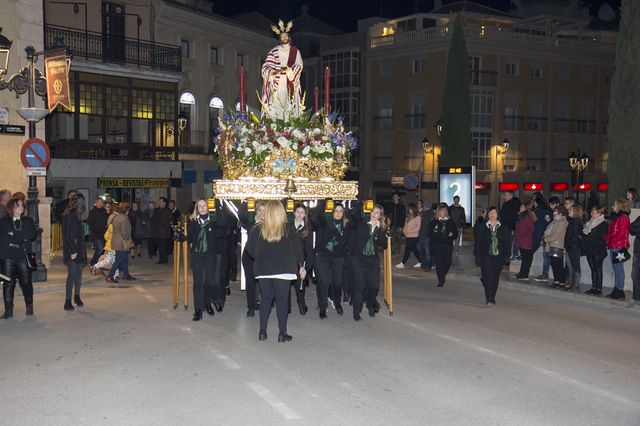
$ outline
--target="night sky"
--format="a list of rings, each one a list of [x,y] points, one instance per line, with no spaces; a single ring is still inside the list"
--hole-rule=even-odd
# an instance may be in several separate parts
[[[257,10],[274,21],[280,18],[287,20],[299,15],[303,4],[309,5],[310,14],[339,29],[348,32],[357,29],[357,19],[375,16],[382,16],[388,18],[403,16],[419,12],[427,12],[433,9],[433,0],[245,0],[241,1],[227,0],[214,0],[214,11],[219,14],[230,17],[239,14]],[[474,0],[479,3],[504,11],[508,10],[511,0]],[[620,5],[620,0],[587,0],[583,2],[590,7],[592,14],[596,13],[600,5],[606,2],[615,7]],[[452,0],[443,0],[443,5],[453,2]]]

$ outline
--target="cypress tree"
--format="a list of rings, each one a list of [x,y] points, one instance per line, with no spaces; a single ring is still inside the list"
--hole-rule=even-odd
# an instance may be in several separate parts
[[[612,79],[610,95],[608,137],[608,157],[609,201],[625,196],[625,189],[630,186],[638,186],[640,182],[640,120],[640,75],[638,71],[640,67],[640,2],[636,0],[622,0],[620,29],[617,40],[615,66],[615,71]]]
[[[461,19],[458,17],[455,22],[448,55],[442,113],[443,139],[444,146],[439,161],[439,166],[470,166],[472,145],[470,128],[471,120],[469,89],[469,77],[468,56]]]

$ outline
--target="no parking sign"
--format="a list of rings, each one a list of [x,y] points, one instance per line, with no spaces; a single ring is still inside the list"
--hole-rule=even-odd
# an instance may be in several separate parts
[[[40,168],[48,166],[51,158],[48,145],[40,139],[36,138],[31,138],[24,143],[21,149],[20,158],[24,167],[28,169],[31,168]]]

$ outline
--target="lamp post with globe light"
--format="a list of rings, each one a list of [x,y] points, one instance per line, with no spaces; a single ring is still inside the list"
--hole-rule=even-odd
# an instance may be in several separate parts
[[[578,150],[577,152],[571,152],[568,158],[569,165],[572,170],[572,186],[574,189],[576,201],[579,201],[579,189],[583,182],[584,178],[584,172],[588,165],[590,159],[587,153],[582,153]]]

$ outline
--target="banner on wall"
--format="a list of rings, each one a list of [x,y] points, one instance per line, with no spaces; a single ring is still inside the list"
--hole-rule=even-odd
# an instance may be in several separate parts
[[[65,49],[48,50],[45,54],[45,70],[47,85],[47,99],[49,111],[53,111],[59,106],[67,110],[71,110],[71,103],[69,77],[70,64],[70,60],[67,55]]]

